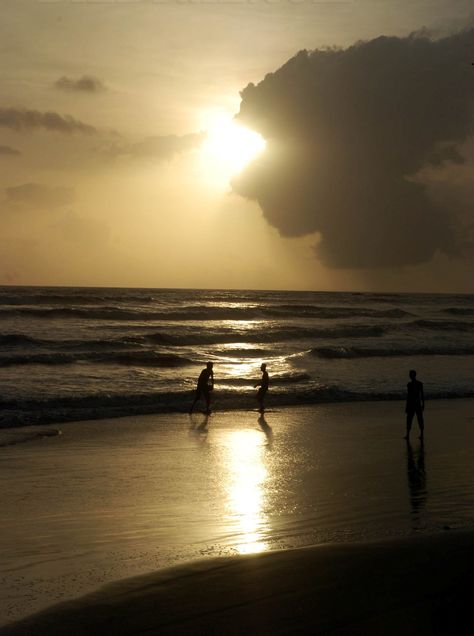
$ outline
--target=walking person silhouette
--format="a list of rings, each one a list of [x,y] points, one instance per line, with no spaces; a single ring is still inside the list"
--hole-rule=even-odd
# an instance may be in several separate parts
[[[406,414],[406,434],[404,439],[408,440],[410,433],[413,419],[416,414],[418,424],[420,432],[420,439],[423,440],[424,432],[424,420],[423,413],[425,404],[423,388],[423,383],[416,379],[417,374],[415,370],[410,370],[409,374],[410,380],[407,385],[407,396],[405,412]]]
[[[195,398],[189,412],[192,413],[196,404],[201,397],[204,397],[206,404],[206,414],[210,414],[211,391],[214,389],[213,362],[208,362],[205,368],[202,370],[198,379]]]
[[[260,368],[262,372],[262,376],[261,381],[254,385],[254,388],[260,387],[257,393],[256,397],[260,407],[259,409],[262,414],[265,410],[264,405],[264,399],[269,387],[269,376],[266,370],[266,364],[263,362]]]

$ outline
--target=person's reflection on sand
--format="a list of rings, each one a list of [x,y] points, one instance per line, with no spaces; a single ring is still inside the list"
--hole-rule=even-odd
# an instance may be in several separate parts
[[[271,448],[273,441],[273,430],[268,424],[263,414],[261,414],[258,419],[258,423],[263,432],[264,432],[267,439],[268,444],[268,448],[272,449]]]
[[[427,495],[426,484],[425,455],[423,441],[418,447],[415,452],[408,439],[406,444],[407,456],[407,472],[412,518],[415,523],[419,526],[421,514],[426,504]]]
[[[191,423],[190,430],[198,433],[208,432],[208,428],[209,416],[208,414],[204,414],[202,419],[198,425],[194,415],[190,414],[190,419]]]
[[[209,416],[208,414],[205,414],[201,423],[197,428],[197,432],[208,432],[208,428]]]

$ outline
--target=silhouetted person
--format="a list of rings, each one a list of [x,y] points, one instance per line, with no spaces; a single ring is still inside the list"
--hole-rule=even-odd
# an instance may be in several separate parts
[[[413,419],[416,414],[418,424],[420,431],[420,439],[423,439],[424,431],[424,423],[423,412],[425,403],[424,400],[423,385],[420,381],[416,380],[416,370],[410,370],[409,375],[410,381],[407,385],[407,396],[405,412],[406,414],[406,434],[405,439],[409,439]]]
[[[206,367],[202,370],[198,379],[195,398],[189,412],[192,413],[197,402],[202,397],[204,397],[206,404],[206,413],[210,413],[210,405],[211,397],[210,392],[214,389],[213,362],[208,362]]]
[[[257,393],[256,397],[260,407],[260,412],[264,412],[264,399],[269,387],[269,378],[268,373],[266,370],[266,364],[262,363],[261,367],[262,375],[261,381],[254,385],[254,388],[260,387]]]

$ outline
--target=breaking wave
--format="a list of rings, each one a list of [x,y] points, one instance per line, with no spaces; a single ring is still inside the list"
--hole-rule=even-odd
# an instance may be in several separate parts
[[[319,347],[311,350],[311,354],[321,358],[330,359],[344,359],[357,358],[380,357],[419,356],[433,355],[448,356],[454,356],[474,355],[474,347],[444,347],[432,345],[428,347],[380,348],[338,347]]]
[[[0,428],[9,428],[37,424],[42,424],[91,419],[104,419],[131,415],[174,412],[187,413],[193,396],[193,390],[162,393],[126,394],[98,394],[79,397],[53,398],[42,400],[20,400],[0,401]],[[375,392],[351,391],[335,386],[302,386],[297,389],[285,390],[284,386],[276,386],[271,388],[271,398],[272,406],[290,406],[340,402],[357,401],[403,400],[405,392]],[[215,396],[214,405],[217,410],[252,410],[253,404],[252,396],[247,392],[223,388]],[[430,399],[465,398],[474,397],[474,389],[470,390],[459,390],[431,392]]]
[[[111,351],[106,354],[95,352],[71,353],[42,353],[23,355],[9,355],[0,357],[0,366],[25,365],[32,364],[55,365],[61,365],[72,364],[80,362],[92,362],[96,363],[135,366],[168,367],[180,367],[192,364],[192,360],[185,357],[171,354],[159,354],[152,351],[136,351],[118,352]]]
[[[383,309],[313,306],[309,309],[301,309],[296,305],[287,305],[284,309],[272,306],[262,307],[258,305],[241,307],[217,306],[204,307],[200,305],[194,305],[182,310],[154,311],[115,306],[85,307],[76,306],[48,307],[27,306],[17,307],[0,307],[0,318],[23,316],[51,319],[56,318],[75,318],[87,320],[134,321],[138,320],[173,321],[258,320],[287,317],[293,319],[297,317],[308,317],[324,319],[347,319],[368,317],[381,318],[399,318],[414,315],[402,309]]]

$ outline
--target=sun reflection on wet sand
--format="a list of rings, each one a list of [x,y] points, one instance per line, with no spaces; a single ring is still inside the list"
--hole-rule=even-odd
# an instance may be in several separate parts
[[[264,463],[265,446],[262,442],[262,434],[255,430],[229,432],[228,447],[229,451],[228,472],[228,514],[237,535],[236,548],[240,554],[258,553],[269,549],[269,544],[263,539],[269,530],[267,517],[264,512],[265,498],[264,482],[267,476],[267,470]]]

